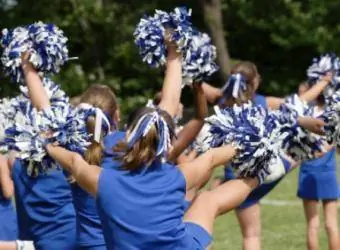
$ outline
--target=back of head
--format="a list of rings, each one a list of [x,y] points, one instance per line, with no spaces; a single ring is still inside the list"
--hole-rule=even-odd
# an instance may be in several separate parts
[[[222,89],[223,97],[220,103],[221,106],[232,106],[235,104],[239,105],[247,102],[252,100],[253,96],[259,85],[259,76],[256,65],[253,63],[248,61],[244,61],[235,65],[231,70],[231,74]]]
[[[134,118],[128,118],[129,122],[125,140],[118,143],[113,149],[117,160],[121,161],[124,169],[134,171],[139,169],[144,166],[148,166],[153,162],[158,159],[160,160],[166,158],[174,133],[175,126],[171,117],[167,112],[157,109],[147,107],[143,107],[134,113]]]
[[[112,90],[106,85],[94,84],[89,87],[80,97],[79,103],[86,103],[91,105],[102,110],[106,117],[110,122],[111,127],[115,121],[111,122],[114,118],[117,111],[118,106],[116,97]],[[85,160],[91,164],[97,165],[101,164],[103,147],[101,143],[96,141],[92,137],[92,142],[85,153]],[[96,119],[94,116],[90,116],[87,120],[87,129],[89,133],[94,134],[95,130],[95,125]]]

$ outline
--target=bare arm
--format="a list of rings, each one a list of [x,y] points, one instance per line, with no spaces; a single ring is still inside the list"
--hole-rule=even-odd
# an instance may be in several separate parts
[[[179,167],[184,175],[186,180],[187,190],[191,189],[191,188],[196,186],[200,181],[202,179],[211,171],[218,166],[222,166],[231,161],[236,154],[237,154],[237,150],[231,145],[227,145],[221,147],[212,149],[201,155],[194,160],[190,162],[179,165]]]
[[[203,91],[201,85],[194,84],[195,99],[195,103],[196,111],[195,118],[189,121],[179,133],[177,136],[177,140],[174,142],[173,149],[170,154],[169,159],[174,161],[193,141],[200,131],[204,124],[204,120],[208,113],[208,107],[206,99]]]
[[[167,67],[163,85],[162,92],[162,98],[158,107],[166,111],[173,117],[175,117],[180,101],[181,91],[182,76],[181,61],[181,56],[176,50],[176,48],[170,45],[168,46],[168,50]]]
[[[313,101],[318,97],[331,81],[332,75],[330,74],[328,74],[324,77],[309,89],[304,93],[299,96],[300,98],[301,99],[307,102],[309,102]]]
[[[22,65],[23,73],[24,71],[25,82],[27,86],[28,90],[29,96],[34,107],[40,110],[47,108],[50,106],[50,102],[45,89],[44,89],[42,81],[36,70],[35,70],[33,66],[28,60],[29,55],[28,53],[24,53],[22,57],[23,64]]]
[[[205,95],[207,99],[210,104],[216,104],[217,101],[221,98],[223,94],[221,90],[218,88],[212,86],[207,83],[202,83],[202,88]]]
[[[0,183],[1,189],[3,196],[7,199],[11,199],[14,193],[14,187],[13,182],[11,178],[8,161],[6,157],[2,155],[0,155]]]
[[[81,187],[93,196],[97,195],[98,188],[98,184],[101,168],[94,165],[90,165],[78,154],[70,151],[58,146],[48,145],[47,144],[46,148],[49,155],[57,162],[67,171],[72,174],[77,183]]]

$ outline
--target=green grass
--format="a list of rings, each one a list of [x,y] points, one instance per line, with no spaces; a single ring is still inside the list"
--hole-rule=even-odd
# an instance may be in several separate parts
[[[306,249],[305,240],[305,231],[306,225],[303,211],[302,202],[296,196],[297,186],[298,170],[285,177],[281,182],[269,195],[264,198],[267,200],[278,200],[293,201],[295,204],[283,206],[277,206],[261,204],[262,238],[262,250],[297,250]],[[236,217],[233,211],[218,218],[215,224],[214,235],[214,241],[213,250],[235,250],[242,249],[242,237]],[[327,249],[327,238],[322,224],[321,223],[319,240],[320,242],[320,249]],[[322,223],[322,213],[320,213],[320,219]],[[220,169],[217,174],[221,175]]]

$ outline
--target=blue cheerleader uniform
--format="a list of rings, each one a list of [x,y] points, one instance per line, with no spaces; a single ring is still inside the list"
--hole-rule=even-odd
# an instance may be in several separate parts
[[[336,151],[337,150],[333,149],[320,158],[304,162],[300,165],[299,182],[297,196],[302,199],[311,200],[335,200],[339,198],[338,188],[336,168]]]
[[[263,184],[260,186],[254,189],[246,199],[238,208],[239,209],[244,209],[252,206],[256,204],[265,196],[275,188],[282,179],[283,177],[273,182],[267,184]],[[267,104],[265,96],[257,94],[256,94],[253,100],[253,102],[257,105],[259,105],[265,108],[267,108]],[[230,180],[235,179],[234,173],[233,173],[231,168],[230,167],[226,167],[225,169],[225,173],[224,177],[226,181]],[[285,165],[289,164],[289,162],[283,159]]]
[[[0,189],[0,241],[13,241],[18,239],[17,224],[17,222],[16,213],[11,200],[5,198]]]
[[[95,198],[85,191],[76,183],[71,184],[71,188],[73,197],[73,203],[75,208],[77,221],[77,250],[107,250],[106,246],[103,231],[102,224],[99,217]]]
[[[70,186],[64,175],[63,171],[56,169],[52,169],[45,173],[41,173],[35,177],[28,174],[27,170],[29,165],[27,161],[23,161],[17,159],[14,164],[13,169],[13,179],[15,187],[15,193],[19,230],[19,239],[24,240],[30,240],[34,241],[35,248],[39,250],[74,250],[76,246],[76,219],[74,207],[72,201]],[[37,163],[35,169],[42,166]]]
[[[211,235],[204,229],[200,226],[194,223],[187,223],[183,222],[184,211],[184,200],[186,189],[186,184],[184,176],[181,172],[175,165],[167,163],[154,162],[151,166],[141,169],[135,172],[131,172],[123,170],[117,166],[115,161],[109,162],[108,160],[103,164],[104,166],[99,178],[97,198],[98,209],[103,224],[105,239],[109,250],[115,249],[144,250],[154,249],[171,250],[175,249],[180,250],[188,249],[197,250],[201,250],[206,249],[212,240]]]

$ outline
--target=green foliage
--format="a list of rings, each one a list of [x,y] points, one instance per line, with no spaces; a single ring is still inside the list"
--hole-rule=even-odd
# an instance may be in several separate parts
[[[0,0],[1,28],[9,28],[41,20],[45,22],[53,22],[64,30],[69,39],[70,56],[79,56],[79,60],[71,61],[55,78],[71,96],[80,94],[91,83],[103,83],[113,87],[120,99],[123,112],[144,104],[146,100],[159,90],[162,80],[162,71],[158,69],[151,69],[142,62],[134,44],[133,33],[135,26],[144,13],[152,14],[154,9],[172,10],[175,6],[185,5],[193,9],[193,23],[205,32],[207,27],[203,24],[202,9],[199,3],[205,1],[149,0],[132,1],[89,0]],[[336,45],[338,44],[340,27],[337,20],[337,14],[340,10],[340,2],[336,0],[323,1],[319,0],[304,1],[282,0],[273,1],[269,0],[248,1],[244,0],[221,0],[223,13],[225,21],[225,33],[231,56],[241,60],[253,60],[258,66],[265,83],[260,89],[267,94],[286,94],[293,91],[299,81],[305,78],[305,70],[311,61],[312,57],[322,52],[339,50]],[[14,95],[18,89],[0,75],[1,91],[0,96]],[[215,77],[211,79],[215,85],[222,86],[222,80]]]

